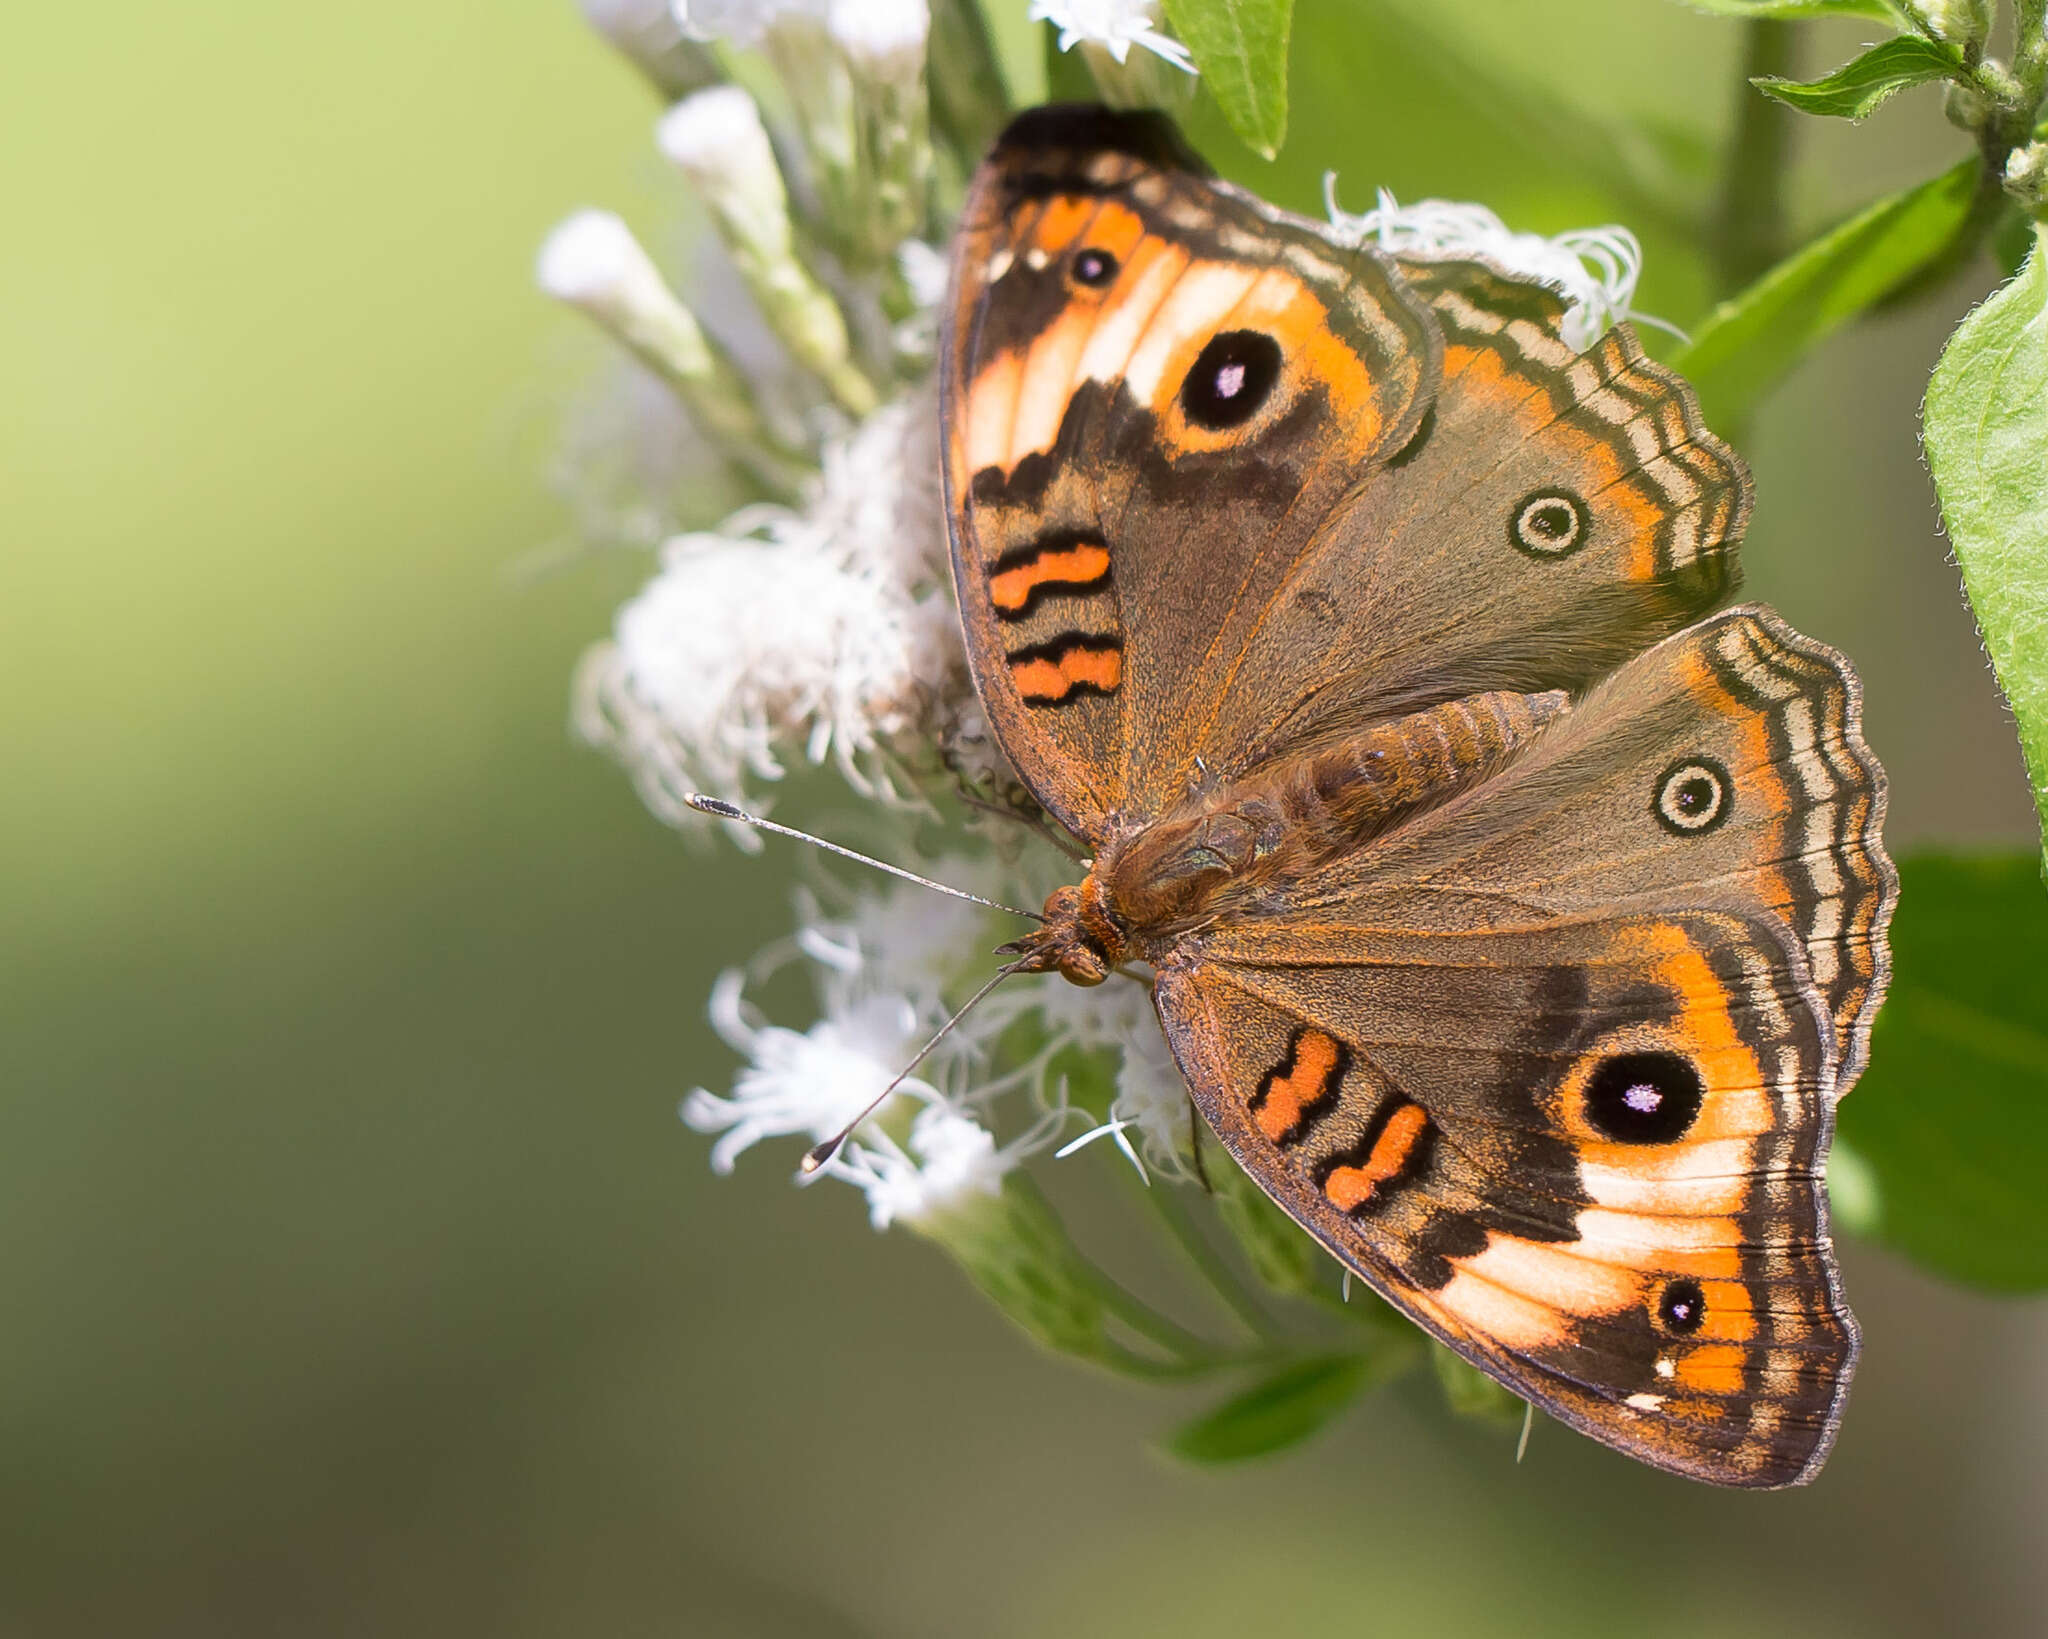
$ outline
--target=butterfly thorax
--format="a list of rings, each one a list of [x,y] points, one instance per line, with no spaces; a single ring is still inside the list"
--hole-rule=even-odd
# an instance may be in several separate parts
[[[1083,883],[1058,889],[1045,901],[1045,926],[1018,944],[1029,971],[1057,971],[1077,984],[1093,985],[1133,958],[1158,963],[1179,941],[1240,913],[1270,914],[1303,877],[1459,794],[1498,770],[1568,707],[1563,691],[1529,695],[1498,691],[1457,699],[1260,763],[1239,779],[1204,782],[1169,813],[1107,836]]]

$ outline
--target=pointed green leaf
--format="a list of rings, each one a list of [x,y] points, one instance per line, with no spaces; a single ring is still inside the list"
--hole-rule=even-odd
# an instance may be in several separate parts
[[[1887,0],[1684,0],[1692,9],[1724,15],[1760,19],[1796,19],[1822,17],[1868,18],[1898,24],[1903,20],[1896,7]]]
[[[1950,78],[1962,67],[1962,56],[1954,47],[1915,36],[1899,36],[1876,46],[1823,78],[1806,82],[1771,76],[1755,78],[1750,82],[1767,95],[1809,114],[1862,120],[1897,91],[1910,86]]]
[[[1974,156],[1926,183],[1881,199],[1799,250],[1712,312],[1671,364],[1696,386],[1709,423],[1724,431],[1739,426],[1768,392],[1814,346],[1872,306],[1943,252],[1966,221],[1976,189],[1978,162]]]
[[[2048,904],[2032,857],[2022,854],[1984,859],[1919,856],[1901,862],[1902,888],[1892,939],[1896,972],[1874,1033],[1869,1069],[1840,1107],[1842,1138],[1875,1179],[1881,1240],[1951,1279],[2010,1291],[2048,1288],[2048,975]]]
[[[2044,830],[2044,859],[2048,859],[2048,225],[2036,224],[2034,248],[2019,275],[1964,319],[1937,363],[1924,406],[1925,448],[1947,531],[1992,663],[2014,714]]]
[[[1375,1380],[1368,1357],[1356,1355],[1333,1355],[1309,1359],[1283,1367],[1209,1413],[1182,1427],[1164,1443],[1166,1452],[1192,1463],[1221,1464],[1267,1455],[1299,1443],[1320,1430],[1358,1399]]]
[[[1287,127],[1287,55],[1293,0],[1166,0],[1166,14],[1175,34],[1188,46],[1201,76],[1237,135],[1253,150],[1269,161],[1277,154]]]

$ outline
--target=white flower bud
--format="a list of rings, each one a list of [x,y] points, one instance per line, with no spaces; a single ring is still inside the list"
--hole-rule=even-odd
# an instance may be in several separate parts
[[[914,82],[921,76],[930,21],[928,0],[832,0],[826,20],[827,31],[856,67],[883,80]]]
[[[2012,151],[2005,166],[2004,180],[2007,191],[2030,209],[2039,205],[2048,194],[2048,141],[2038,140]]]
[[[713,368],[711,351],[695,318],[674,294],[628,226],[615,213],[586,209],[564,220],[546,239],[536,261],[536,280],[543,292],[590,314],[662,374],[674,380],[708,380]]]
[[[689,408],[697,425],[722,451],[748,467],[773,494],[793,492],[796,475],[763,424],[750,392],[703,332],[695,317],[672,291],[626,224],[613,213],[588,209],[566,219],[546,239],[536,261],[536,280],[543,292],[589,314],[672,387]]]
[[[578,0],[586,21],[631,60],[669,101],[717,82],[723,76],[715,56],[698,41],[685,36],[668,0]]]
[[[814,20],[822,16],[823,0],[675,0],[674,15],[682,34],[697,41],[720,39],[745,50],[759,45],[770,29],[784,22]]]
[[[764,316],[798,363],[816,374],[845,408],[860,416],[877,402],[871,385],[852,364],[847,327],[837,305],[796,257],[786,189],[770,141],[752,97],[740,87],[727,85],[700,92],[672,108],[657,124],[657,146],[691,180],[715,218],[723,239]]]

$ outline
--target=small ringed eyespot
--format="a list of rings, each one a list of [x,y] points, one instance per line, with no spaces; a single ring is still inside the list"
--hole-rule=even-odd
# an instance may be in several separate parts
[[[1517,549],[1537,558],[1554,559],[1565,557],[1584,545],[1590,534],[1589,519],[1584,503],[1575,495],[1563,490],[1545,490],[1528,495],[1518,504],[1512,516],[1509,531],[1510,543]]]
[[[1658,1301],[1658,1319],[1665,1328],[1676,1335],[1686,1336],[1698,1332],[1706,1320],[1706,1306],[1704,1293],[1698,1282],[1688,1277],[1671,1281],[1663,1290]]]
[[[1089,248],[1080,251],[1072,261],[1072,276],[1077,283],[1096,288],[1107,286],[1114,280],[1119,269],[1118,259],[1106,251]]]
[[[1189,422],[1213,432],[1240,426],[1251,419],[1263,405],[1279,381],[1284,356],[1274,337],[1258,331],[1237,330],[1219,333],[1204,346],[1184,380],[1179,397]]]
[[[1711,758],[1697,757],[1679,760],[1664,771],[1655,785],[1651,812],[1662,827],[1675,835],[1700,835],[1724,823],[1733,807],[1733,784],[1726,767]]]

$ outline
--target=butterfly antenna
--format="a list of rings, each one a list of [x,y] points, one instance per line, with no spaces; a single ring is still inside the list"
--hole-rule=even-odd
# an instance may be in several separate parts
[[[1003,966],[973,994],[938,1030],[877,1096],[832,1137],[816,1145],[805,1154],[800,1165],[800,1175],[807,1177],[813,1175],[834,1158],[858,1126],[874,1113],[918,1067],[973,1008],[989,995],[1002,981],[1023,969],[1028,957]]]
[[[807,833],[749,813],[722,799],[693,792],[685,795],[683,801],[691,809],[709,816],[742,824],[799,841],[932,890],[988,908],[1040,922],[1045,919],[1041,913],[1009,905],[933,880],[897,866]]]

